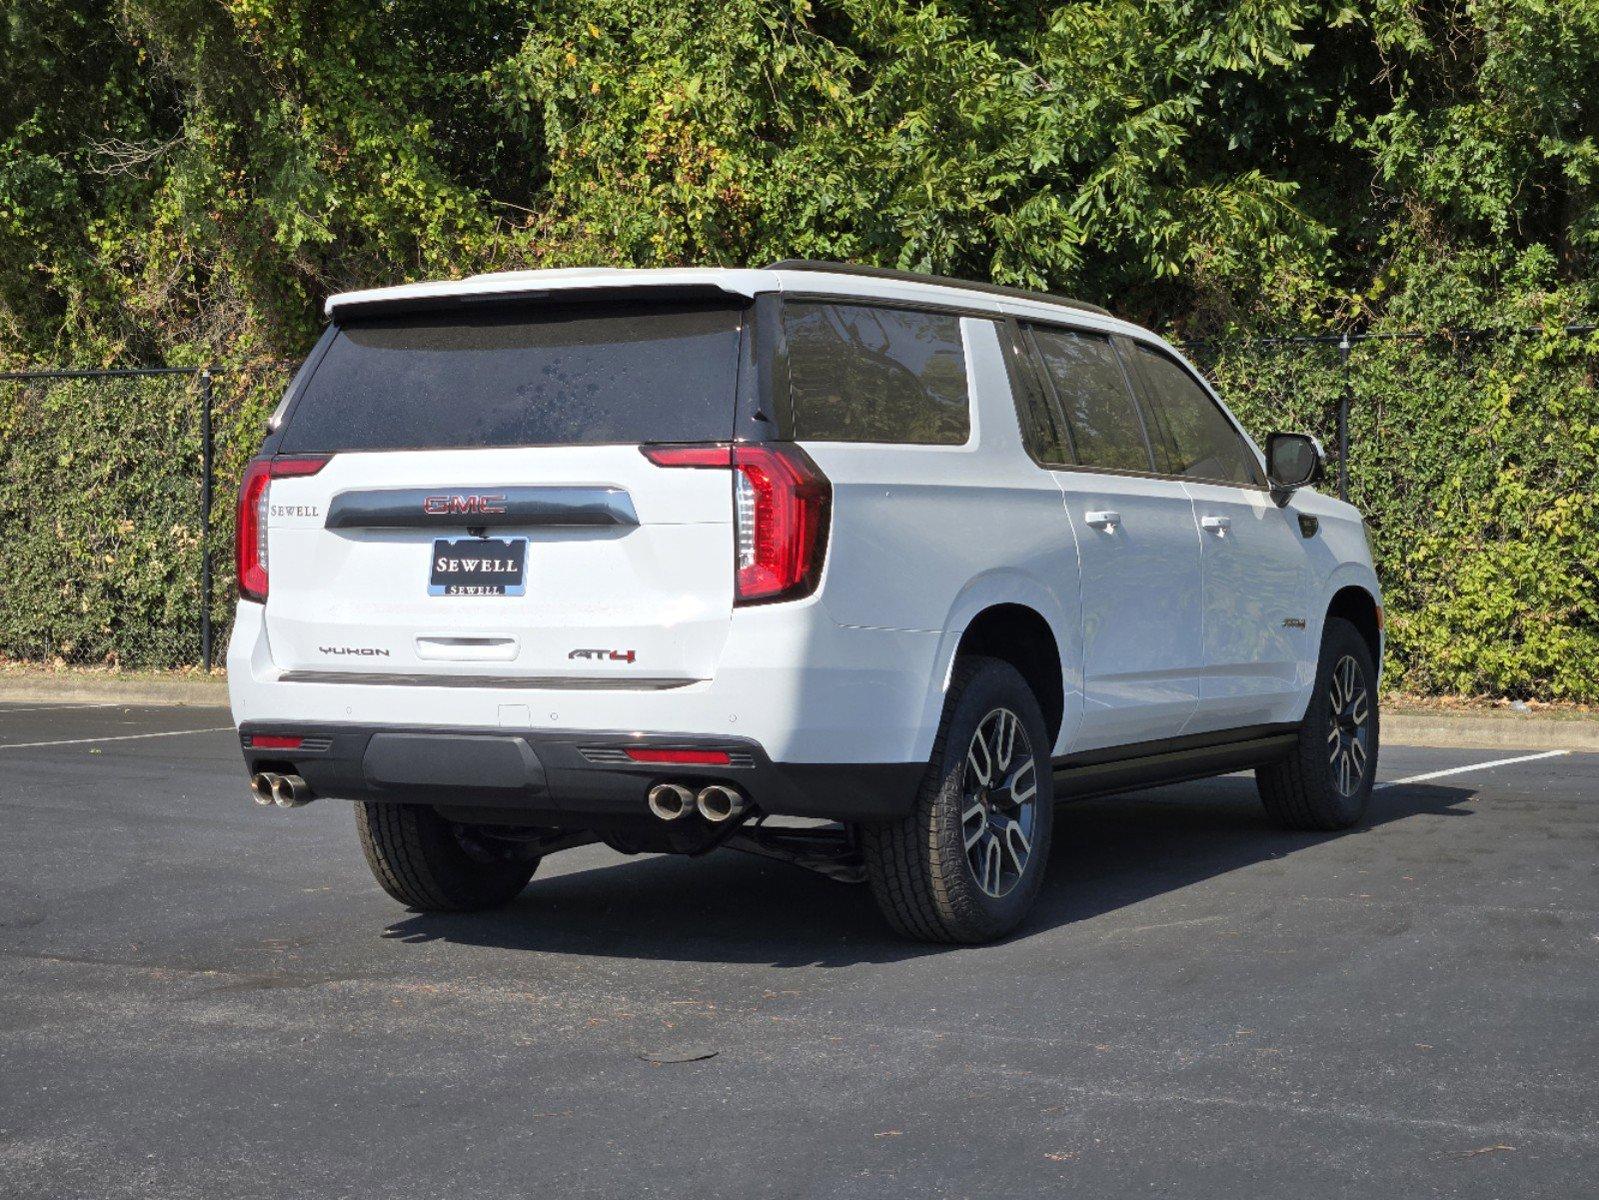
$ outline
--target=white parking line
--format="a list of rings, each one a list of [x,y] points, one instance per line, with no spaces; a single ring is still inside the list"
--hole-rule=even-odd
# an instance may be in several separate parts
[[[1375,784],[1374,790],[1413,783],[1519,763],[1534,761],[1567,755],[1571,752],[1563,749],[1515,757],[1495,760],[1421,774]]]
[[[233,726],[204,729],[156,732],[139,734],[84,738],[26,743],[0,744],[0,751],[15,749],[47,747],[105,742],[116,742],[120,741],[233,731]]]
[[[117,707],[116,703],[69,703],[38,705],[22,707],[0,707],[0,716],[16,713],[72,709],[93,709]]]

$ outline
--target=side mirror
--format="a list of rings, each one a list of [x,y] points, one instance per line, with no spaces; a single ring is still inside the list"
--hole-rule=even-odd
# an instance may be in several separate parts
[[[1290,491],[1319,481],[1324,476],[1325,458],[1320,442],[1308,434],[1275,432],[1268,435],[1266,447],[1267,473],[1274,490]]]

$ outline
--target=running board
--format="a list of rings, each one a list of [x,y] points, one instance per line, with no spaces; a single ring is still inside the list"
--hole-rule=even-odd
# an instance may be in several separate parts
[[[1057,800],[1080,799],[1205,778],[1262,765],[1283,757],[1294,748],[1298,735],[1296,725],[1242,738],[1231,735],[1202,735],[1203,740],[1183,739],[1081,755],[1058,760],[1053,771]]]

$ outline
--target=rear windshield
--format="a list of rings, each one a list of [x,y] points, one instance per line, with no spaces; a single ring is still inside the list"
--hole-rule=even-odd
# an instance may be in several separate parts
[[[733,431],[741,308],[728,304],[676,301],[581,302],[564,305],[510,303],[342,320],[333,340],[289,416],[280,449],[291,453],[375,450],[729,440]]]

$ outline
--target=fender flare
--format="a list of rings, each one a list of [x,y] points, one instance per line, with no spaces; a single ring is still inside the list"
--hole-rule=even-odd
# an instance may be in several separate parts
[[[1383,600],[1380,584],[1374,571],[1370,565],[1358,562],[1346,562],[1339,565],[1322,580],[1319,586],[1313,611],[1318,625],[1317,633],[1318,641],[1334,596],[1340,591],[1353,586],[1370,594],[1375,604],[1381,609]]]
[[[1376,666],[1379,684],[1383,673],[1384,648],[1386,641],[1386,632],[1383,626],[1383,596],[1380,584],[1373,569],[1368,563],[1346,562],[1334,569],[1322,582],[1315,610],[1317,621],[1316,644],[1319,648],[1328,613],[1335,597],[1341,592],[1353,587],[1368,594],[1378,609],[1378,650]]]
[[[1036,611],[1054,634],[1062,668],[1064,705],[1056,746],[1060,745],[1075,728],[1082,706],[1082,643],[1079,596],[1075,589],[1065,597],[1033,576],[1013,568],[995,568],[971,579],[952,600],[938,645],[934,670],[923,703],[915,751],[918,761],[930,757],[960,642],[974,619],[985,610],[1000,605],[1019,605]]]

